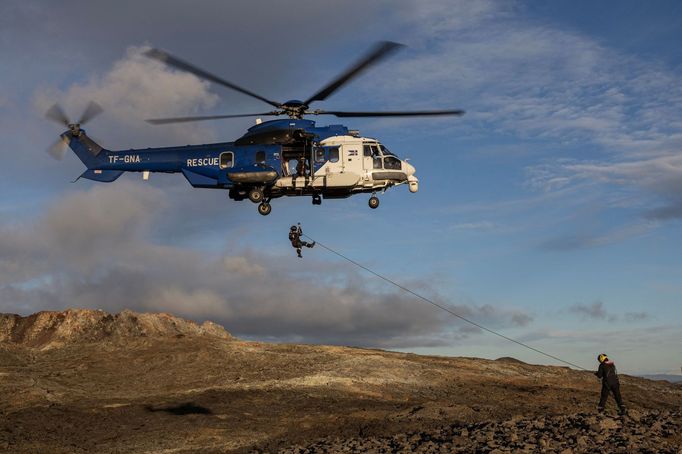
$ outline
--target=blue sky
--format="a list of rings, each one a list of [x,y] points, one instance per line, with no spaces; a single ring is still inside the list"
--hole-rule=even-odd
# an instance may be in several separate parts
[[[306,252],[305,261],[296,260],[285,237],[290,224],[299,221],[310,236],[478,322],[584,367],[593,367],[596,355],[605,350],[623,371],[633,373],[679,373],[682,332],[682,260],[678,251],[682,213],[682,69],[680,7],[677,2],[491,2],[472,2],[299,2],[296,8],[275,2],[257,8],[246,2],[201,2],[190,8],[179,2],[118,3],[115,7],[72,1],[58,7],[43,1],[4,2],[0,12],[0,122],[2,170],[0,206],[0,311],[21,313],[75,307],[171,312],[199,320],[211,318],[242,338],[371,346],[436,354],[489,357],[512,356],[538,364],[552,361],[469,327],[404,294],[319,248]],[[84,167],[71,153],[60,163],[43,153],[61,131],[41,116],[57,100],[75,117],[91,98],[106,110],[87,130],[111,149],[231,140],[251,125],[250,119],[155,128],[142,121],[147,117],[259,111],[260,103],[166,68],[139,55],[146,46],[161,47],[271,99],[304,98],[322,86],[379,39],[405,43],[408,47],[315,107],[343,110],[463,108],[468,114],[458,119],[353,119],[343,123],[381,141],[416,167],[421,191],[412,195],[403,187],[387,191],[378,210],[369,210],[365,195],[311,206],[309,199],[276,199],[271,216],[261,217],[250,202],[234,203],[221,192],[192,189],[181,176],[155,176],[143,184],[135,174],[108,185],[74,180]]]

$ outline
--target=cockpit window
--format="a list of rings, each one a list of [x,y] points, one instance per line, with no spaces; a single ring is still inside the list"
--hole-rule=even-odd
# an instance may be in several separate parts
[[[381,156],[380,146],[376,143],[365,143],[363,146],[363,155],[366,157],[374,157]]]
[[[340,148],[337,147],[333,148],[329,148],[329,154],[328,152],[329,160],[330,162],[335,163],[339,161],[339,149]]]
[[[384,167],[385,169],[396,170],[400,170],[401,168],[401,161],[395,157],[393,156],[388,156],[384,157]]]
[[[380,144],[379,146],[384,156],[385,155],[389,155],[394,156],[396,155],[389,150],[383,145]]]

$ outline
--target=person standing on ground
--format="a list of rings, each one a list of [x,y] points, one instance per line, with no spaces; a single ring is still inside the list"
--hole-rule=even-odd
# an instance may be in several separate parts
[[[607,399],[608,399],[609,393],[613,393],[614,397],[619,408],[619,413],[622,415],[626,414],[626,409],[624,405],[620,391],[620,385],[615,365],[613,361],[609,360],[606,354],[602,353],[597,356],[599,367],[595,374],[599,378],[602,380],[601,396],[598,406],[598,410],[600,413],[604,411]]]

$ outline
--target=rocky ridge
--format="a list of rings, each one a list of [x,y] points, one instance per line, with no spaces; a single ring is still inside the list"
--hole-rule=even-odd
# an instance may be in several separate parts
[[[212,336],[230,340],[231,335],[221,326],[209,321],[200,324],[164,313],[137,313],[127,309],[117,314],[110,314],[101,310],[69,309],[64,311],[43,311],[24,317],[14,314],[0,314],[0,343],[12,344],[46,350],[61,347],[68,344],[83,342],[96,342],[134,338],[148,337]]]

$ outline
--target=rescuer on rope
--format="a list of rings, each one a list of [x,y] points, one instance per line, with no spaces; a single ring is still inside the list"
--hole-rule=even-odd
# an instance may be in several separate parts
[[[306,247],[311,248],[315,246],[315,240],[311,244],[301,240],[302,231],[300,223],[296,226],[292,225],[290,229],[289,236],[292,246],[296,249],[298,257],[302,258],[301,252],[301,248],[305,246]]]
[[[595,373],[596,376],[602,380],[602,384],[600,400],[598,406],[598,411],[603,412],[610,392],[613,393],[614,397],[619,408],[619,412],[622,416],[626,414],[626,409],[623,403],[619,386],[619,380],[614,362],[609,359],[605,353],[600,353],[597,358],[600,364],[598,369]]]

